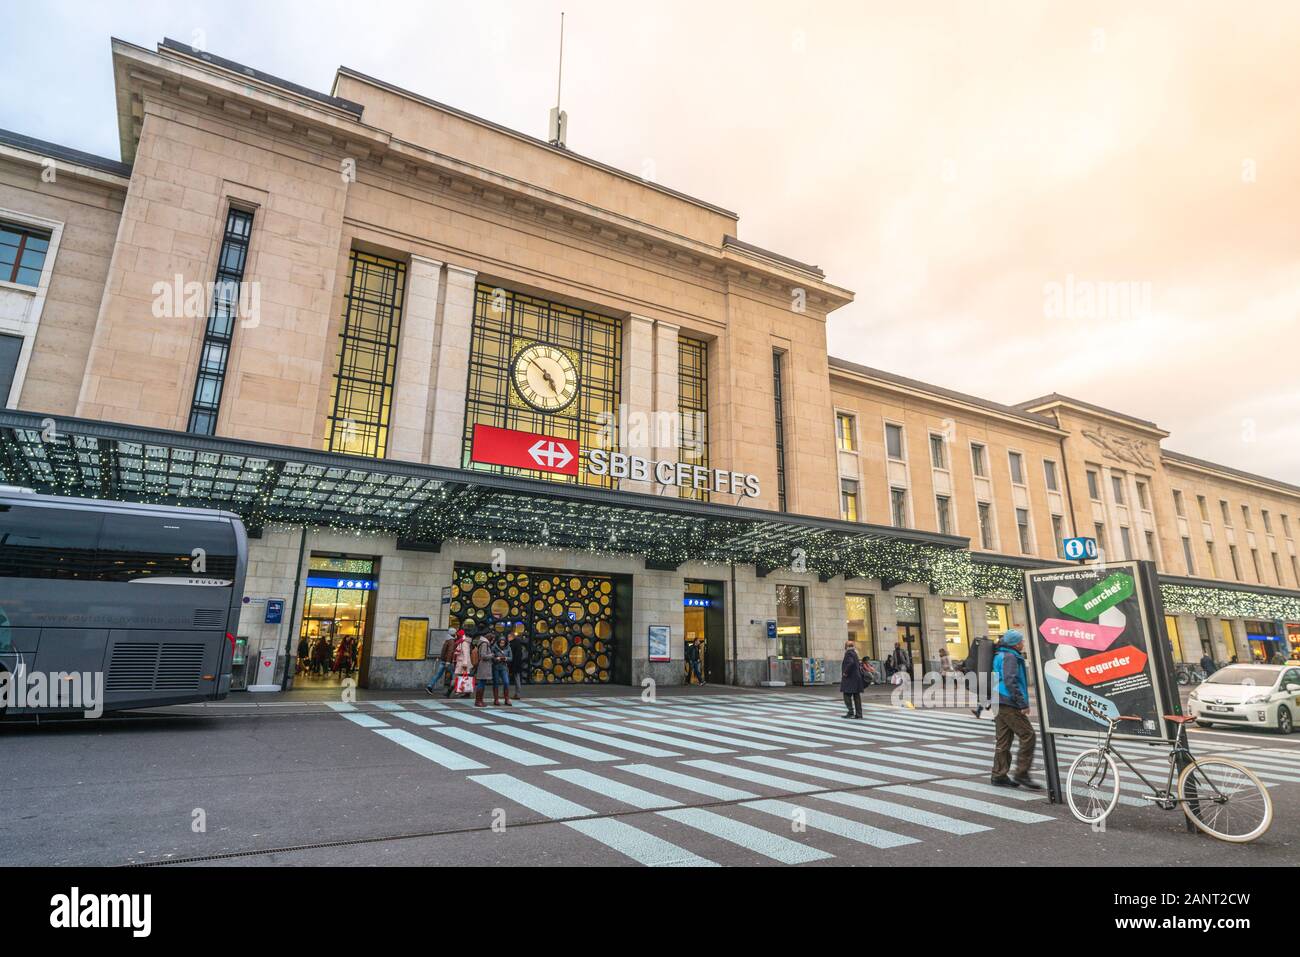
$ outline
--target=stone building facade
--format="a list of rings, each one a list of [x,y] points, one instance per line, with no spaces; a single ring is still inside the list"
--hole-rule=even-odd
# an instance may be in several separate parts
[[[682,682],[686,640],[700,640],[710,680],[749,683],[792,675],[792,661],[836,659],[847,636],[878,659],[901,641],[921,666],[934,663],[942,646],[959,658],[970,639],[1023,621],[1018,574],[1057,561],[1062,537],[1095,534],[1108,556],[1153,560],[1162,574],[1171,635],[1183,660],[1292,650],[1300,640],[1300,581],[1291,524],[1300,521],[1300,489],[1162,449],[1167,433],[1152,423],[1055,394],[1010,407],[827,356],[826,322],[853,297],[810,264],[739,241],[737,214],[343,67],[326,95],[167,40],[154,50],[112,41],[122,158],[119,162],[0,132],[0,223],[32,266],[0,264],[0,369],[9,411],[75,433],[105,423],[169,449],[218,449],[275,459],[275,478],[355,461],[392,487],[435,478],[439,496],[511,493],[515,477],[552,503],[526,534],[458,525],[471,509],[442,508],[440,537],[393,529],[383,502],[315,521],[245,503],[251,535],[244,634],[251,646],[277,648],[277,678],[293,670],[298,639],[363,638],[363,683],[408,688],[424,678],[447,623],[566,631],[535,657],[537,680]],[[502,465],[479,456],[478,425],[577,443],[577,474]],[[585,548],[555,546],[549,536],[580,505],[651,528],[666,513],[679,523],[653,548],[587,535]],[[590,610],[531,594],[519,609],[474,604],[507,573],[591,595]],[[680,468],[615,478],[592,469],[595,448]],[[551,406],[525,397],[530,374],[551,377],[532,350],[545,346],[566,377]],[[265,625],[258,601],[288,600],[292,619]],[[733,481],[752,476],[752,495]]]

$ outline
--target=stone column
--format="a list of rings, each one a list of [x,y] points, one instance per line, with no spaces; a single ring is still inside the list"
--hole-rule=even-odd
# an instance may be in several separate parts
[[[655,449],[654,459],[673,461],[678,459],[682,425],[678,416],[679,407],[678,376],[678,337],[679,325],[659,320],[654,323],[654,355],[653,398],[654,416],[652,441]],[[665,494],[677,494],[674,490],[663,490]]]
[[[428,462],[435,465],[461,467],[466,403],[466,393],[475,293],[476,271],[448,264],[444,284],[444,296],[438,333],[433,392],[431,437]]]
[[[632,314],[624,323],[623,362],[618,429],[618,451],[650,459],[655,457],[653,426],[654,418],[654,375],[655,361],[653,320]],[[620,488],[627,491],[650,492],[654,489],[650,482],[622,479]]]
[[[432,383],[442,262],[412,255],[409,267],[404,313],[401,318],[400,341],[386,457],[404,461],[423,462],[425,457],[425,440],[433,396]]]

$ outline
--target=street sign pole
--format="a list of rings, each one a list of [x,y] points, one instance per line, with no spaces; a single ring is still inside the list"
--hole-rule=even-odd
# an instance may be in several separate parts
[[[1059,759],[1053,735],[1046,732],[1045,725],[1046,705],[1044,695],[1044,684],[1041,667],[1036,666],[1035,697],[1038,715],[1038,737],[1042,744],[1045,774],[1049,799],[1049,803],[1060,804],[1064,802],[1060,778]],[[1037,655],[1037,649],[1032,642],[1032,636],[1037,633],[1038,624],[1033,603],[1030,599],[1030,584],[1027,572],[1023,578],[1024,591],[1029,633],[1025,639],[1028,651],[1032,648]]]

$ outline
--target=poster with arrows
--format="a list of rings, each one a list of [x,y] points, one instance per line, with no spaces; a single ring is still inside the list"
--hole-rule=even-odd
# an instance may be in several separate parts
[[[1137,716],[1141,721],[1122,723],[1116,731],[1119,736],[1166,740],[1166,724],[1160,715],[1169,713],[1164,691],[1170,686],[1170,654],[1156,643],[1164,640],[1157,623],[1163,613],[1152,575],[1142,573],[1138,562],[1128,562],[1026,572],[1026,595],[1040,695],[1043,729],[1049,733],[1078,734],[1106,731],[1108,719],[1124,715]]]

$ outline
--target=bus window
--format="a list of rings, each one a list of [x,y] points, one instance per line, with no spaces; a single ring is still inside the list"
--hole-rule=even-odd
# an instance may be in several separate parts
[[[154,578],[204,578],[230,580],[234,578],[236,562],[234,529],[229,522],[197,519],[181,516],[118,513],[105,515],[100,543],[100,558],[106,581],[126,582]]]
[[[0,577],[70,579],[93,580],[98,578],[96,548],[102,517],[95,511],[9,504],[0,506]]]

